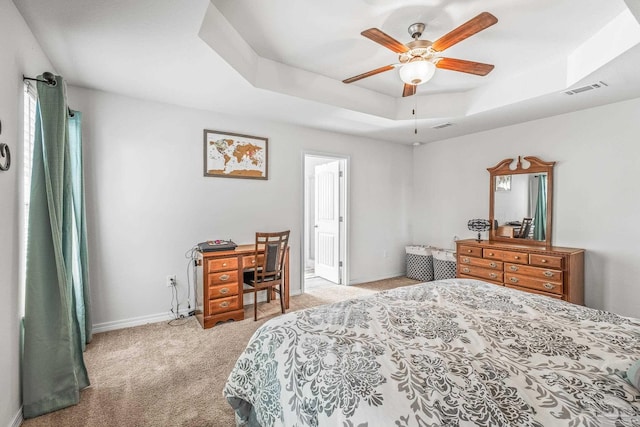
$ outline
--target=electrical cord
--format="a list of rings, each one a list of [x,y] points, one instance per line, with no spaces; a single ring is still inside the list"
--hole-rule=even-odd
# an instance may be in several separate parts
[[[198,296],[196,288],[197,284],[197,280],[196,276],[197,272],[198,246],[197,245],[189,249],[185,254],[185,258],[188,260],[186,269],[187,279],[188,305],[189,313],[192,313],[191,306],[191,287],[193,286],[194,302],[193,309],[197,308],[198,304]],[[191,283],[191,279],[193,276],[193,285]],[[189,268],[191,265],[192,269]]]
[[[190,317],[184,317],[183,315],[183,317],[175,319],[172,319],[166,323],[169,325],[172,326],[182,326],[188,323],[189,323]]]
[[[189,322],[190,315],[186,316],[184,314],[180,314],[179,309],[179,297],[177,287],[177,283],[173,283],[172,290],[171,312],[174,318],[168,321],[167,324],[171,326],[183,326]],[[174,301],[175,303],[175,312],[174,309]]]
[[[185,258],[188,259],[186,268],[187,286],[187,303],[188,311],[187,315],[180,314],[180,296],[177,287],[177,282],[173,281],[171,288],[172,288],[171,305],[170,311],[173,318],[167,323],[172,326],[180,326],[187,323],[189,317],[193,316],[198,303],[198,297],[196,288],[197,284],[197,272],[198,246],[196,245],[185,252]],[[194,302],[193,309],[191,303],[191,296],[192,286],[193,286]],[[174,323],[181,320],[185,320],[186,322]],[[192,277],[193,279],[193,285],[192,284]]]
[[[174,320],[179,319],[179,301],[177,291],[177,284],[173,283],[171,292],[172,292],[171,304],[171,308],[170,310],[174,318]],[[174,308],[174,302],[175,304],[175,311]]]

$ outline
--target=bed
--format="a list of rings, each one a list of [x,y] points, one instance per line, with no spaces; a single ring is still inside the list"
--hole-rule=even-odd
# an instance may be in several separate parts
[[[257,330],[229,376],[223,394],[235,411],[238,426],[330,426],[353,427],[376,426],[640,426],[640,392],[625,379],[626,370],[640,358],[640,320],[621,316],[470,279],[452,279],[403,287],[362,298],[286,314],[271,320]]]

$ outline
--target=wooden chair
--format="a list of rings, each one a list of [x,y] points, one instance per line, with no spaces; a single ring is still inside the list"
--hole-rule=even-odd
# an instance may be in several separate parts
[[[523,218],[523,219],[518,235],[515,237],[526,239],[529,235],[532,224],[532,218]]]
[[[281,313],[285,314],[284,291],[284,274],[285,258],[287,250],[290,231],[286,231],[271,233],[257,232],[255,243],[255,257],[256,263],[253,271],[245,271],[243,275],[243,283],[251,287],[248,289],[244,289],[242,293],[248,293],[252,292],[254,297],[254,321],[257,320],[257,305],[258,291],[267,290],[267,302],[271,301],[272,294],[276,291],[280,296]]]

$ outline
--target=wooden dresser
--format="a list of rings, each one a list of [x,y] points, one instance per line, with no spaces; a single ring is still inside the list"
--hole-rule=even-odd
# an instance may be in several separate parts
[[[493,241],[461,240],[457,242],[457,277],[479,279],[495,284],[561,299],[580,305],[584,305],[584,250],[572,248],[535,246]]]
[[[223,251],[202,252],[198,254],[197,295],[196,317],[204,329],[209,328],[220,322],[231,320],[244,320],[243,293],[243,271],[246,269],[250,270],[255,264],[255,244],[238,245],[235,250]],[[285,272],[284,289],[285,307],[289,309],[289,249],[287,248],[285,259]]]

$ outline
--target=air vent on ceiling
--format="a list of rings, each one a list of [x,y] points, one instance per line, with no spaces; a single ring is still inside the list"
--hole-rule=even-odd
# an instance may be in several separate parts
[[[452,126],[453,124],[449,122],[444,123],[440,124],[439,124],[432,127],[432,129],[440,129]]]
[[[595,89],[598,89],[609,85],[601,81],[600,81],[597,83],[581,87],[566,91],[564,93],[568,95],[572,95],[577,94]]]

